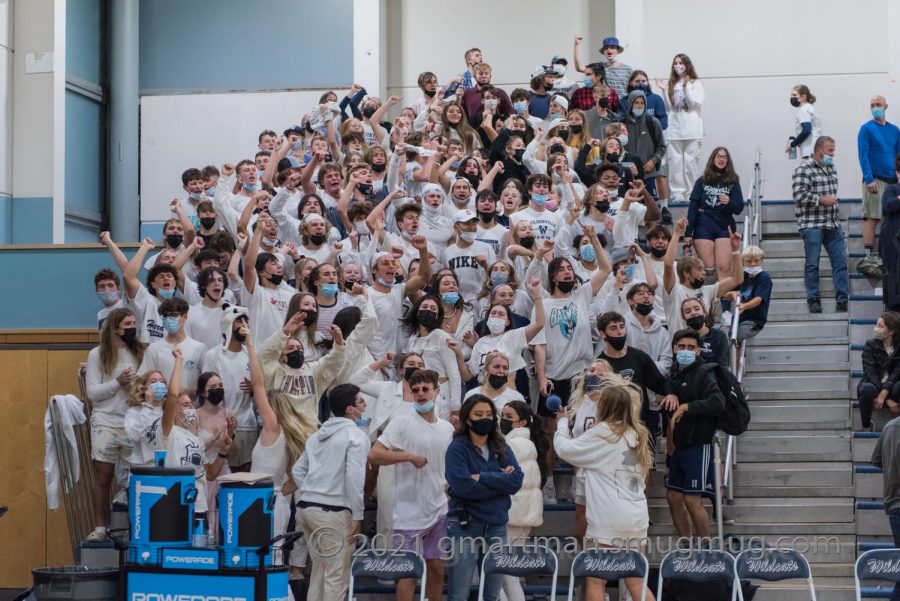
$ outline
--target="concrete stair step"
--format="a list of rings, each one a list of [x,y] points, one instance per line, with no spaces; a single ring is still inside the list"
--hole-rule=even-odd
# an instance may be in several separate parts
[[[887,536],[891,534],[891,530],[888,517],[884,510],[884,505],[883,501],[856,501],[856,512],[857,516],[856,520],[857,534],[867,536],[872,535]]]
[[[825,392],[842,391],[845,395],[850,393],[848,373],[837,373],[826,372],[817,374],[815,378],[807,377],[799,377],[793,374],[783,375],[771,375],[749,374],[744,377],[744,383],[749,389],[752,395],[756,397],[764,397],[770,392],[794,391],[798,393],[813,392]]]
[[[871,457],[880,436],[880,432],[854,432],[852,436],[852,460],[859,463],[870,464]]]
[[[764,373],[773,374],[792,372],[846,372],[850,371],[850,360],[838,362],[798,363],[778,363],[756,362],[748,362],[745,371],[746,374]]]
[[[789,488],[829,487],[834,488],[852,487],[854,475],[851,462],[746,462],[740,461],[734,472],[735,486],[744,489],[749,489],[754,487]],[[739,447],[739,458],[743,449]],[[843,497],[849,495],[834,495]]]
[[[772,306],[776,304],[774,301],[778,299],[789,298],[805,298],[805,284],[802,276],[790,277],[779,278],[774,282],[772,296],[773,301]],[[834,297],[834,288],[833,283],[830,277],[820,277],[820,294],[826,298],[830,299]]]
[[[833,402],[829,401],[802,400],[798,401],[758,401],[750,400],[751,417],[750,430],[798,430],[803,429],[836,430],[847,429],[850,425],[850,408],[846,401]],[[739,440],[739,446],[743,440]]]
[[[802,339],[811,333],[810,329],[814,328],[815,337],[840,337],[847,336],[849,331],[848,321],[846,319],[834,318],[828,320],[809,322],[802,318],[794,321],[775,323],[767,323],[761,333],[754,338],[754,340],[767,341],[778,338],[786,338],[794,340]]]
[[[839,399],[845,401],[849,399],[850,395],[849,391],[843,390],[809,391],[799,393],[796,391],[777,391],[755,392],[751,389],[749,392],[752,399],[757,400],[767,400],[771,401],[778,400],[791,400],[799,398],[807,400],[832,400]]]
[[[868,278],[858,273],[854,272],[850,274],[850,287],[851,293],[872,295],[878,293],[880,296],[881,290],[875,290],[883,287],[883,282],[879,279]]]
[[[794,498],[763,497],[759,498],[735,498],[734,503],[728,506],[725,515],[737,522],[746,525],[761,523],[852,523],[854,519],[853,502],[852,497],[827,498]]]
[[[858,499],[868,499],[873,500],[882,499],[884,494],[883,483],[883,475],[882,470],[874,466],[868,465],[857,465],[854,469],[854,496]]]
[[[805,430],[803,431],[749,431],[740,437],[738,444],[739,465],[745,462],[790,462],[831,461],[851,461],[851,436],[846,430]]]
[[[747,352],[747,371],[755,371],[758,364],[806,365],[810,366],[823,362],[846,362],[850,356],[850,350],[846,344],[810,346],[796,344],[781,346],[749,346]],[[802,300],[804,311],[806,306],[806,302]]]

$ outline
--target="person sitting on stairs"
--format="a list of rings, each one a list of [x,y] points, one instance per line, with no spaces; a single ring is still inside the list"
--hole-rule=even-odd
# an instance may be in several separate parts
[[[900,341],[900,313],[889,311],[881,314],[875,325],[872,338],[866,341],[862,352],[863,376],[857,387],[857,395],[863,431],[873,431],[872,415],[875,409],[887,408],[893,417],[900,415],[900,356],[895,351],[896,342]]]

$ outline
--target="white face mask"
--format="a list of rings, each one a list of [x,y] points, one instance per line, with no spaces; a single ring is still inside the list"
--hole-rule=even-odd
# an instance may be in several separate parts
[[[612,190],[608,190],[609,198],[610,201],[614,200],[618,198],[618,188]]]
[[[182,415],[181,419],[182,425],[186,428],[188,428],[194,424],[198,420],[198,415],[196,409],[192,408],[182,409]]]
[[[467,243],[472,243],[475,239],[475,232],[471,232],[461,231],[459,234],[460,239]]]
[[[422,207],[423,209],[423,213],[427,216],[431,218],[435,218],[441,214],[441,206],[433,207],[427,203],[423,203]]]
[[[686,72],[686,68],[685,65],[681,64],[675,64],[674,66],[673,64],[673,69],[676,74],[680,76],[684,74]]]
[[[498,99],[485,99],[484,102],[485,108],[489,110],[493,110],[497,108],[498,103]]]
[[[751,267],[745,267],[744,270],[747,273],[752,276],[757,275],[761,272],[762,272],[762,267],[760,266],[755,266]]]

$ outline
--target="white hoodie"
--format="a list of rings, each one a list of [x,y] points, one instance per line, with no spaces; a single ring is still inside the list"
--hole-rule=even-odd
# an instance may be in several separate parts
[[[530,437],[530,432],[528,428],[515,428],[505,435],[506,443],[511,449],[524,474],[522,486],[519,491],[512,496],[508,525],[522,527],[536,527],[543,524],[543,502],[540,471],[537,461],[537,451]]]
[[[363,520],[364,503],[363,492],[367,457],[370,449],[369,439],[350,419],[342,417],[332,417],[308,440],[304,451],[292,470],[293,477],[300,491],[299,501],[350,508],[353,521]]]
[[[671,335],[663,326],[661,320],[651,313],[651,325],[645,330],[632,312],[628,311],[624,316],[626,324],[626,345],[643,351],[650,356],[657,368],[664,376],[668,374],[672,365]]]

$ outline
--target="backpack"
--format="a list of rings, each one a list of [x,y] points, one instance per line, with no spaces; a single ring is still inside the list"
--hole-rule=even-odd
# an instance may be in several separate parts
[[[751,418],[750,411],[746,394],[740,383],[729,369],[713,364],[706,369],[714,371],[717,383],[725,398],[725,410],[717,417],[717,428],[727,434],[734,435],[740,435],[747,431]]]

